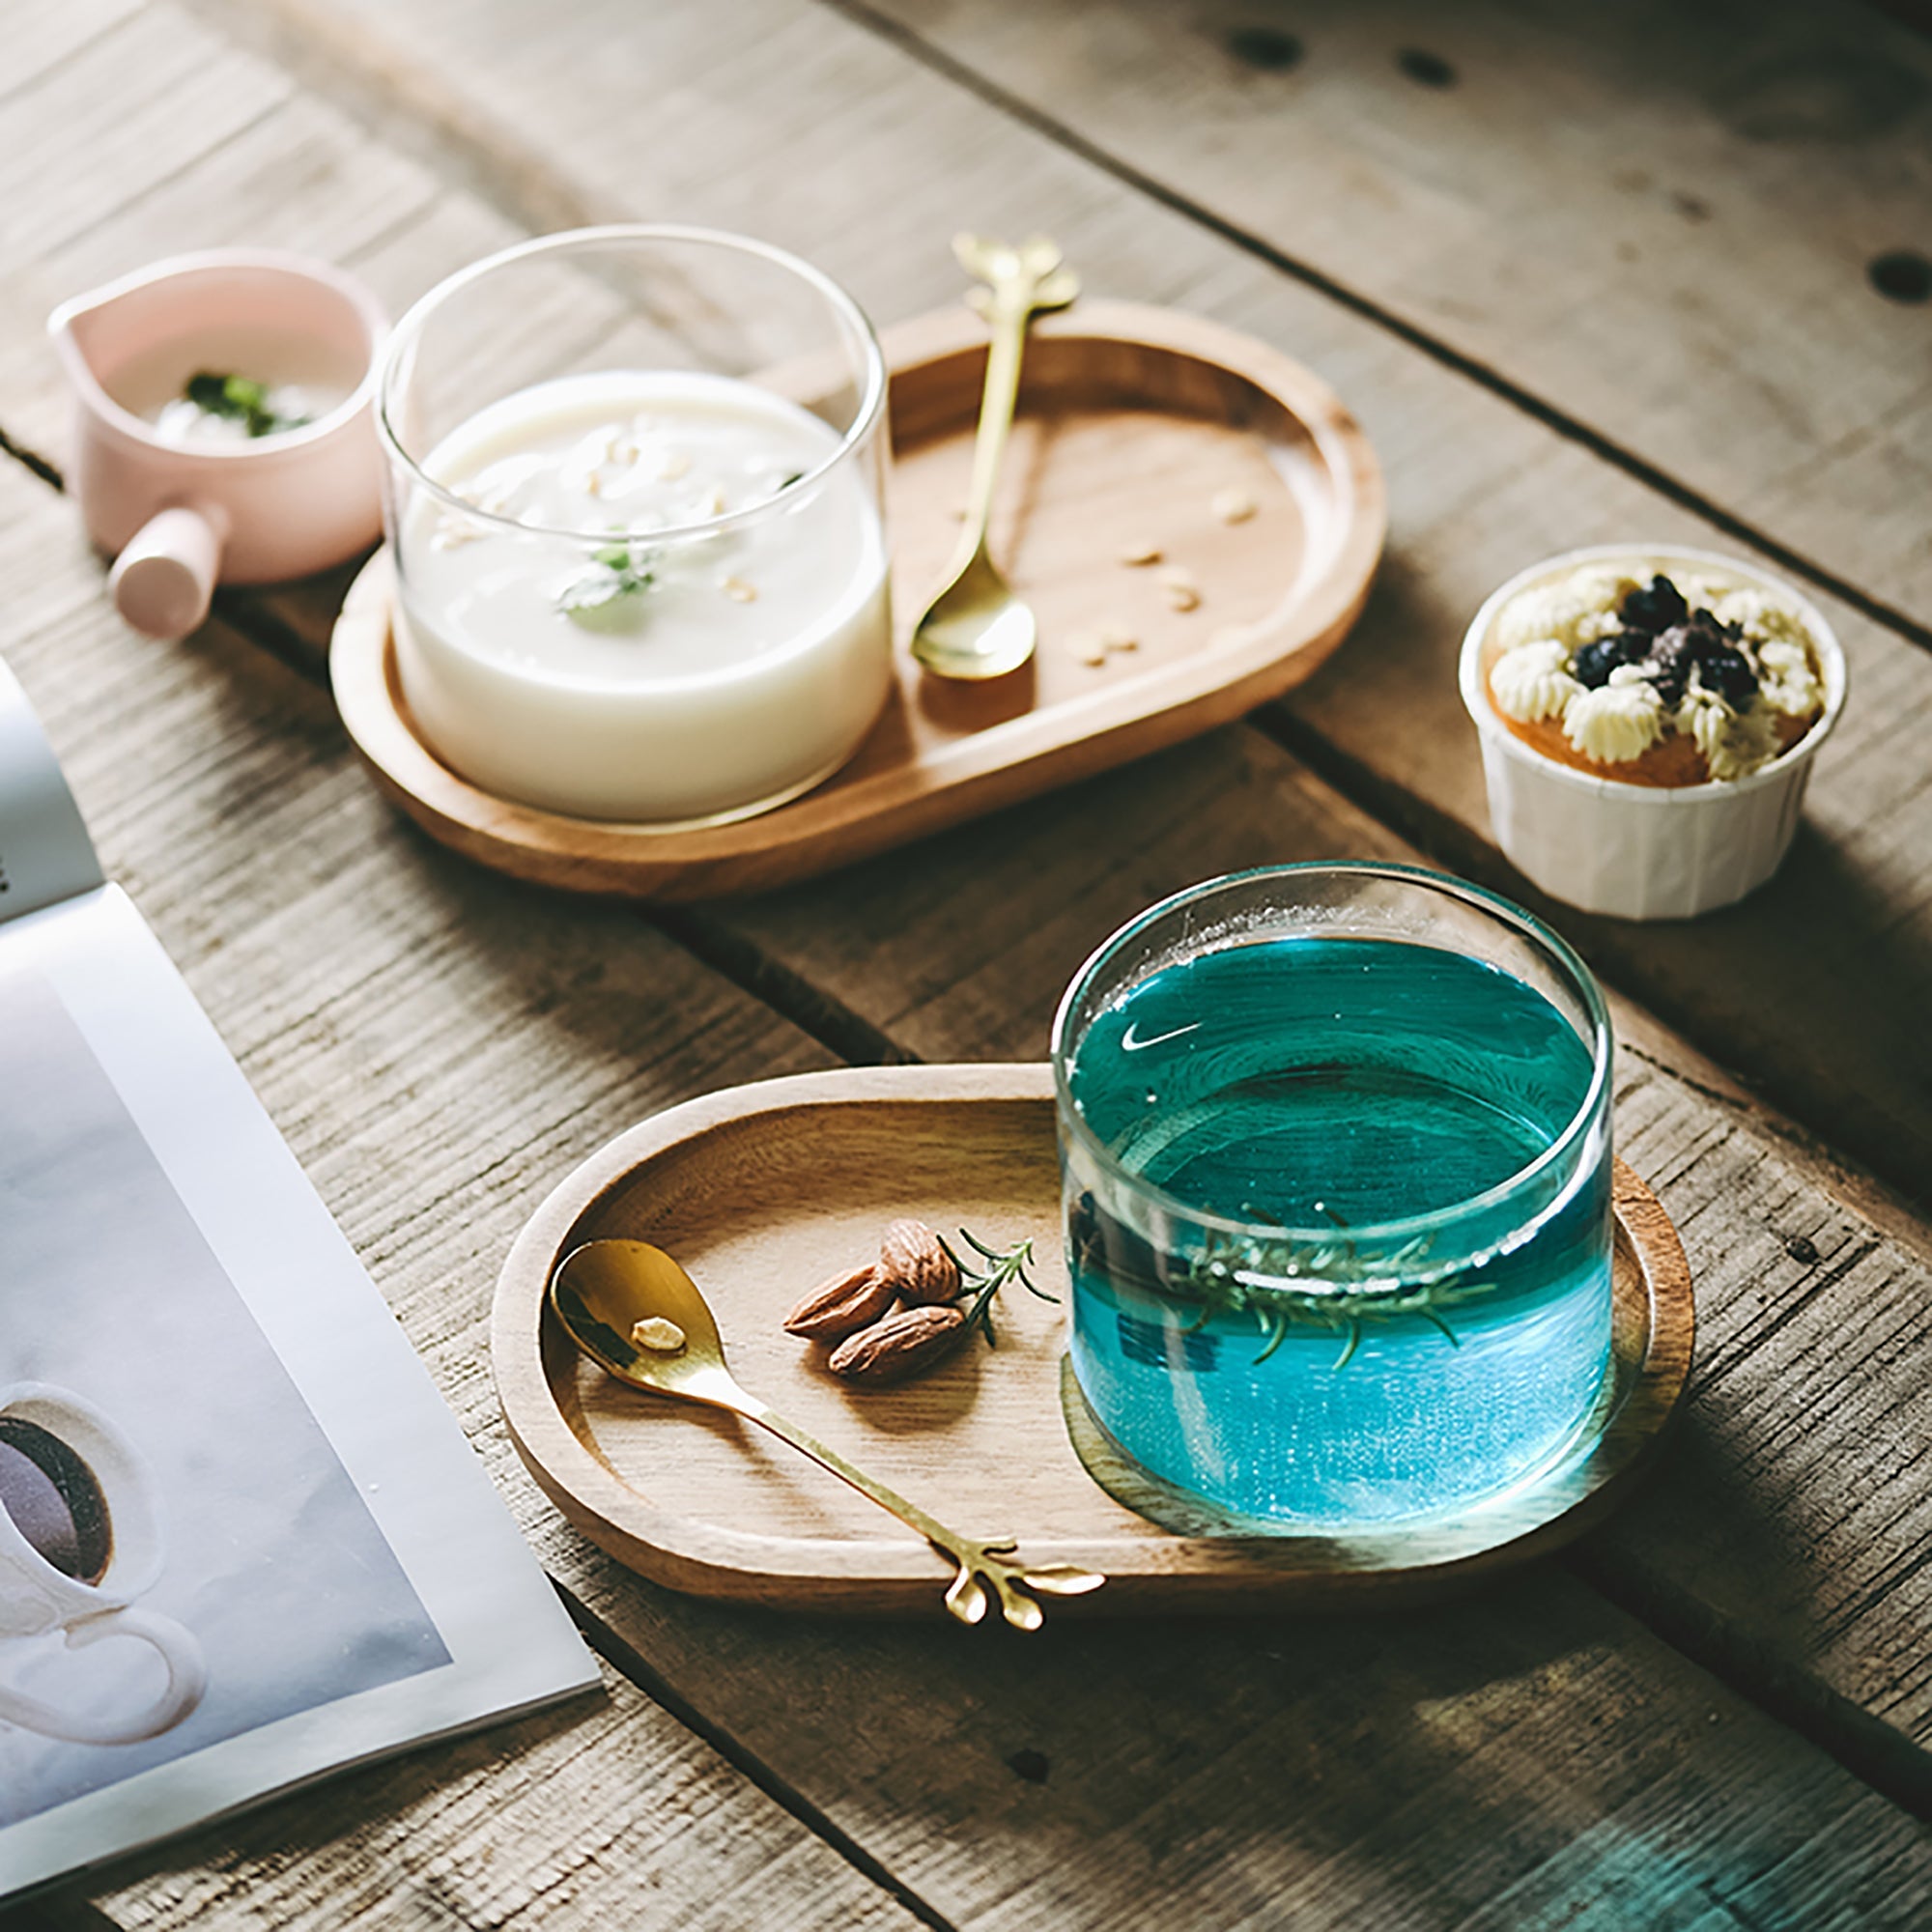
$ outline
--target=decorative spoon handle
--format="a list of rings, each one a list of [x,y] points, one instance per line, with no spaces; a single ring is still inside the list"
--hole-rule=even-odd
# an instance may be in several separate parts
[[[1035,238],[1018,248],[967,233],[955,238],[954,252],[961,265],[987,286],[974,291],[971,300],[990,324],[991,336],[976,439],[966,524],[953,567],[960,570],[986,543],[998,474],[1016,406],[1026,335],[1032,315],[1066,306],[1078,295],[1078,277],[1063,266],[1059,246],[1045,238]]]
[[[988,1584],[1008,1624],[1022,1630],[1038,1630],[1044,1614],[1034,1593],[1073,1596],[1090,1592],[1103,1585],[1105,1577],[1068,1565],[1029,1566],[1017,1559],[1015,1540],[978,1541],[959,1535],[753,1398],[746,1394],[735,1411],[784,1440],[920,1532],[935,1549],[956,1565],[956,1574],[945,1596],[945,1607],[957,1619],[970,1625],[981,1621],[989,1606]]]

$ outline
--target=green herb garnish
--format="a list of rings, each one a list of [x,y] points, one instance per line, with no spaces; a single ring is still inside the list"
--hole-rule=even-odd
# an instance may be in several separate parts
[[[627,628],[638,611],[636,601],[657,582],[649,551],[619,542],[593,553],[594,569],[565,589],[558,598],[558,608],[566,617],[585,628],[595,630]]]
[[[953,1304],[968,1303],[963,1330],[979,1324],[989,1347],[996,1345],[991,1317],[991,1304],[1001,1288],[1015,1280],[1037,1299],[1056,1303],[1057,1297],[1039,1289],[1026,1271],[1033,1259],[1033,1244],[1029,1238],[1005,1251],[990,1248],[962,1227],[961,1236],[987,1265],[977,1270],[963,1263],[942,1236],[940,1245],[959,1270],[961,1286],[952,1298]]]
[[[1464,1261],[1431,1264],[1432,1239],[1425,1235],[1387,1253],[1365,1253],[1339,1218],[1334,1237],[1307,1244],[1214,1235],[1201,1248],[1183,1256],[1161,1255],[1151,1245],[1119,1230],[1103,1241],[1091,1196],[1075,1208],[1071,1230],[1075,1267],[1087,1266],[1163,1303],[1191,1302],[1200,1310],[1188,1332],[1204,1328],[1216,1314],[1247,1317],[1256,1322],[1261,1346],[1256,1363],[1271,1357],[1294,1327],[1311,1327],[1334,1333],[1341,1345],[1333,1367],[1344,1370],[1354,1357],[1369,1327],[1403,1318],[1418,1318],[1434,1325],[1452,1348],[1461,1343],[1443,1311],[1492,1293],[1493,1285],[1484,1267]]]
[[[185,398],[208,414],[242,421],[251,439],[303,426],[313,419],[309,415],[281,413],[270,406],[268,385],[238,375],[200,371],[189,377],[184,390]]]

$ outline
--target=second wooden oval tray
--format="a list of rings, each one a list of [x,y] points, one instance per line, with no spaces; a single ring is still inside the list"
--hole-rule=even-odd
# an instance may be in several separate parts
[[[950,1525],[970,1534],[1016,1533],[1025,1558],[1102,1570],[1111,1580],[1092,1597],[1052,1602],[1048,1616],[1168,1608],[1225,1609],[1414,1598],[1550,1549],[1597,1520],[1651,1451],[1689,1374],[1694,1316],[1684,1250],[1656,1198],[1623,1166],[1616,1171],[1616,1385],[1595,1430],[1531,1486],[1428,1525],[1344,1536],[1174,1533],[1124,1504],[1134,1480],[1073,1403],[1063,1418],[1064,1272],[1051,1074],[1044,1065],[840,1069],[728,1090],[669,1111],[616,1138],[573,1172],[539,1208],[508,1257],[497,1292],[491,1336],[497,1382],[512,1437],[534,1477],[572,1522],[625,1565],[678,1590],[777,1605],[850,1612],[938,1615],[951,1569],[916,1536],[794,1451],[736,1418],[629,1390],[581,1359],[547,1310],[546,1285],[559,1259],[583,1240],[611,1236],[652,1240],[677,1256],[712,1302],[734,1372],[748,1389]],[[973,1342],[926,1378],[896,1388],[854,1391],[826,1374],[815,1350],[781,1332],[781,1316],[810,1287],[873,1253],[882,1225],[904,1212],[1005,1245],[1033,1238],[1039,1282],[1061,1305],[1003,1293],[997,1350]],[[1158,1515],[1162,1498],[1133,1497]]]
[[[724,826],[671,832],[565,817],[506,802],[469,783],[438,759],[417,732],[397,682],[390,630],[392,572],[381,552],[354,583],[333,635],[330,672],[341,716],[380,788],[436,838],[498,870],[563,888],[674,900],[760,889],[827,869],[1085,777],[1232,720],[1305,679],[1347,635],[1366,597],[1386,529],[1382,479],[1364,434],[1329,390],[1303,367],[1264,344],[1195,317],[1125,303],[1092,302],[1036,325],[993,529],[994,554],[1040,619],[1040,646],[1028,668],[981,686],[926,677],[906,649],[911,623],[940,582],[958,531],[985,359],[984,327],[962,306],[887,331],[894,457],[890,500],[897,678],[885,712],[852,763],[810,794],[771,812]],[[1188,571],[1201,598],[1191,609],[1160,580],[1167,566]],[[1145,545],[1160,549],[1163,564],[1135,568],[1122,558]],[[1134,642],[1088,662],[1103,631]]]

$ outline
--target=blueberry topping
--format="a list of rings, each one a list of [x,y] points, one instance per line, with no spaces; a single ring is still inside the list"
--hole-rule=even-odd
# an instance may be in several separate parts
[[[1619,613],[1624,623],[1630,627],[1655,633],[1685,623],[1690,615],[1686,600],[1671,581],[1662,575],[1654,575],[1648,587],[1634,589],[1625,595]]]
[[[1727,641],[1713,645],[1700,653],[1697,662],[1700,681],[1707,690],[1714,691],[1735,709],[1741,710],[1747,707],[1759,689],[1758,679],[1745,656],[1734,644]]]
[[[1739,710],[1748,705],[1758,689],[1758,679],[1737,633],[1719,623],[1708,611],[1697,611],[1687,622],[1669,627],[1657,638],[1642,668],[1646,678],[1654,685],[1664,703],[1674,706],[1681,701],[1694,668],[1701,685]]]
[[[1645,676],[1654,685],[1664,704],[1675,706],[1682,699],[1696,654],[1696,635],[1688,624],[1670,626],[1657,638],[1642,668]]]
[[[1644,631],[1627,630],[1606,636],[1581,647],[1576,654],[1571,673],[1586,688],[1597,689],[1607,684],[1611,672],[1620,666],[1639,662],[1653,644],[1650,635]]]

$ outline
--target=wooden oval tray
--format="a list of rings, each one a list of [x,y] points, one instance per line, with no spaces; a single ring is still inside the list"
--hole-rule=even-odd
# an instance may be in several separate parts
[[[938,1616],[949,1567],[915,1535],[785,1445],[735,1418],[630,1390],[580,1359],[545,1305],[554,1265],[582,1240],[611,1236],[648,1239],[677,1255],[711,1300],[734,1371],[748,1389],[950,1525],[970,1534],[1014,1532],[1027,1559],[1101,1569],[1111,1580],[1092,1598],[1054,1601],[1049,1616],[1165,1608],[1226,1609],[1419,1597],[1550,1549],[1597,1521],[1650,1452],[1685,1386],[1694,1321],[1688,1263],[1662,1208],[1626,1167],[1616,1170],[1616,1385],[1595,1431],[1532,1487],[1425,1526],[1347,1536],[1175,1533],[1122,1504],[1134,1478],[1085,1424],[1091,1476],[1063,1419],[1064,1270],[1050,1068],[1031,1065],[892,1067],[808,1074],[737,1088],[677,1107],[617,1137],[572,1173],[538,1209],[509,1255],[495,1296],[492,1342],[497,1389],[519,1453],[564,1516],[621,1563],[677,1590],[788,1607]],[[903,1212],[1004,1245],[1031,1236],[1053,1307],[1016,1292],[1001,1295],[998,1349],[972,1342],[925,1378],[897,1388],[854,1391],[824,1371],[821,1352],[781,1332],[781,1316],[805,1290],[874,1253],[882,1225]]]
[[[983,325],[962,306],[887,331],[894,456],[890,499],[897,680],[885,712],[852,764],[804,798],[758,817],[696,831],[663,831],[570,818],[513,804],[472,786],[438,760],[418,734],[399,690],[390,635],[391,571],[382,552],[355,580],[334,631],[330,669],[340,714],[381,789],[432,836],[471,858],[518,876],[564,888],[670,900],[760,889],[836,867],[1087,776],[1229,721],[1302,681],[1338,645],[1360,611],[1382,546],[1386,512],[1380,473],[1363,433],[1328,389],[1300,365],[1262,343],[1197,318],[1132,304],[1094,302],[1037,324],[993,529],[994,553],[1041,622],[1035,662],[1011,676],[974,687],[923,675],[906,650],[910,625],[939,583],[958,532],[985,358]],[[1184,566],[1201,586],[1198,608],[1174,610],[1158,571]],[[1137,640],[1093,666],[1081,650],[1108,627]],[[1212,501],[1224,490],[1246,494],[1256,512],[1226,523]],[[1121,557],[1139,543],[1160,547],[1163,566],[1129,568]]]

